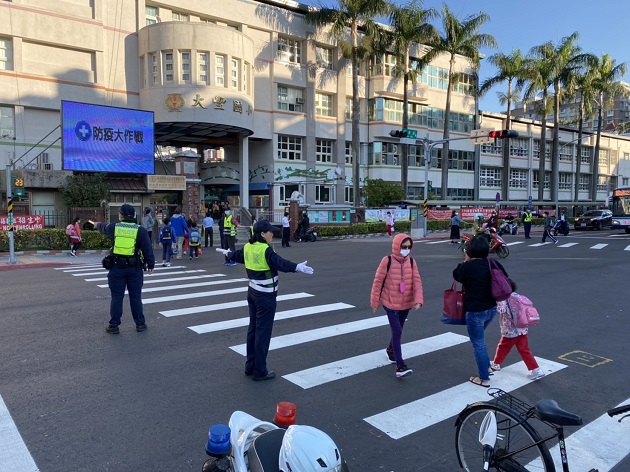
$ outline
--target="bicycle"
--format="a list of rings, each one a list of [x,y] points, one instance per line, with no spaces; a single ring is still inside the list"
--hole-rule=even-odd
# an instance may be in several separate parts
[[[472,403],[460,412],[456,421],[456,452],[460,466],[466,471],[479,471],[483,465],[483,471],[526,472],[555,472],[554,461],[545,443],[557,437],[564,472],[569,472],[564,430],[565,426],[578,426],[583,424],[582,418],[559,407],[555,400],[540,400],[533,407],[521,400],[500,389],[490,388],[487,393],[495,400]],[[610,417],[626,413],[618,421],[630,416],[630,405],[624,405],[607,411]],[[543,428],[551,431],[542,438],[539,433]],[[595,468],[588,472],[598,472]]]

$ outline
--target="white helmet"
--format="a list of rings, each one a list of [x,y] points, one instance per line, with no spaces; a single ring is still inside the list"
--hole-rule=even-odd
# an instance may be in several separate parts
[[[282,442],[279,457],[279,471],[284,472],[338,472],[342,470],[342,462],[339,450],[333,441],[326,433],[311,426],[297,425],[292,425],[287,429]]]

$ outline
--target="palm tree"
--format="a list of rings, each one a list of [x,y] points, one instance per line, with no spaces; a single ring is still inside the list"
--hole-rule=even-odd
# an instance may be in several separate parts
[[[526,102],[536,100],[536,96],[540,93],[539,103],[541,114],[541,133],[539,151],[539,156],[538,201],[543,201],[544,197],[545,168],[546,148],[547,115],[549,88],[553,85],[554,75],[554,66],[553,62],[555,53],[555,48],[551,42],[547,42],[541,45],[533,47],[530,51],[529,56],[525,62],[524,73],[527,81],[524,91],[524,99]]]
[[[493,48],[497,47],[496,39],[491,35],[478,33],[479,29],[489,20],[489,16],[482,12],[477,15],[468,16],[461,21],[453,14],[446,4],[442,6],[442,21],[443,33],[430,45],[439,51],[448,54],[450,58],[448,76],[448,84],[444,115],[444,124],[443,139],[448,140],[450,135],[449,128],[452,88],[456,74],[454,70],[456,62],[456,56],[461,55],[470,59],[474,67],[478,68],[480,59],[479,48],[484,47]],[[448,186],[449,144],[447,140],[443,145],[441,153],[442,172],[441,177],[442,200],[446,200]]]
[[[353,201],[354,207],[360,207],[360,188],[359,184],[360,176],[359,150],[360,142],[359,128],[360,120],[359,82],[358,78],[360,61],[365,59],[371,52],[370,40],[372,35],[378,34],[379,28],[374,19],[380,16],[387,16],[390,7],[386,0],[338,0],[338,9],[330,8],[323,8],[309,12],[306,16],[306,21],[318,27],[329,26],[330,37],[336,40],[344,58],[351,60],[352,70],[352,95],[353,99],[352,114],[352,155],[353,177]]]
[[[497,71],[496,75],[485,80],[481,85],[478,92],[481,95],[485,94],[494,86],[507,81],[507,93],[498,93],[501,106],[507,105],[506,120],[505,129],[511,129],[511,108],[512,102],[520,100],[519,92],[524,82],[523,71],[525,58],[519,49],[515,49],[508,55],[501,53],[496,54],[488,58],[488,62],[496,67]],[[504,200],[509,200],[509,165],[510,161],[509,148],[509,139],[503,139],[503,160],[502,193]]]
[[[626,72],[626,63],[615,64],[617,63],[609,54],[603,54],[596,62],[594,66],[595,76],[593,82],[597,105],[598,119],[596,142],[593,159],[592,170],[591,201],[596,203],[597,199],[598,169],[599,163],[599,154],[602,126],[603,112],[607,104],[614,101],[615,96],[622,95],[628,95],[628,91],[619,82],[619,78],[623,76]]]
[[[437,52],[434,48],[420,58],[415,58],[412,66],[410,52],[412,45],[426,44],[437,39],[437,29],[426,21],[438,16],[436,9],[429,9],[423,10],[420,2],[414,0],[405,7],[393,7],[390,16],[390,23],[392,28],[386,36],[386,43],[393,52],[396,59],[396,65],[394,69],[394,76],[403,78],[403,109],[402,128],[408,128],[409,120],[408,93],[409,80],[413,83],[426,65],[428,65]],[[405,199],[408,194],[408,145],[402,145],[401,175],[401,186],[405,193]]]

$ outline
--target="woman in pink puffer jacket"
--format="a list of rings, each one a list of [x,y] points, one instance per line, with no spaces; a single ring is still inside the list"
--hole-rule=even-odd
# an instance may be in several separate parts
[[[391,330],[391,337],[389,345],[386,351],[389,361],[397,363],[396,377],[400,378],[412,373],[405,363],[401,349],[401,340],[404,324],[411,308],[420,308],[423,303],[423,292],[422,283],[416,262],[409,255],[414,242],[408,234],[400,233],[395,236],[392,242],[392,255],[384,257],[377,268],[371,292],[370,305],[375,313],[380,304],[386,310]]]

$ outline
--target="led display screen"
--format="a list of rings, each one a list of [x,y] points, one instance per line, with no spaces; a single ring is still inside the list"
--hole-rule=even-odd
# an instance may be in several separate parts
[[[62,127],[62,157],[64,170],[103,172],[154,174],[154,112],[89,104],[67,101],[62,101],[61,113]]]

